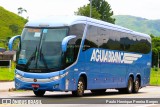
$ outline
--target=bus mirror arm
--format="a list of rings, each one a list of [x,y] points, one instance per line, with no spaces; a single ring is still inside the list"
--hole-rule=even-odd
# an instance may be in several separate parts
[[[70,35],[66,37],[62,40],[62,52],[66,52],[67,48],[67,45],[70,40],[74,38],[76,38],[76,36],[74,35]]]
[[[20,37],[22,36],[18,35],[13,37],[9,40],[8,47],[11,52],[12,50],[14,41],[19,38],[20,39],[22,38]]]

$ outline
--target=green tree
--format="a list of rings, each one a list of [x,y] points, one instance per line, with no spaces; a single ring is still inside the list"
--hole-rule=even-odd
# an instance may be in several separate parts
[[[160,37],[156,37],[152,35],[151,38],[152,36],[152,66],[157,66],[158,64],[158,53],[160,55]],[[159,56],[159,57],[160,57],[160,56]]]
[[[96,10],[101,14],[101,18],[100,16],[101,20],[112,23],[115,23],[115,19],[113,17],[112,19],[113,13],[113,12],[109,3],[104,0],[92,0],[92,6],[96,8]]]
[[[90,12],[90,5],[88,4],[89,5],[85,5],[82,7],[78,8],[78,11],[74,13],[77,15],[79,15],[88,16],[89,18]],[[96,9],[97,8],[92,7],[92,17],[94,17],[96,19],[100,19],[101,15],[100,14]]]
[[[153,40],[154,36],[153,33],[152,35],[151,33],[150,36]]]
[[[13,35],[17,34],[19,29],[18,25],[14,24],[10,24],[12,25],[9,25],[9,29],[12,31],[12,35]]]
[[[92,0],[92,17],[98,19],[108,22],[113,23],[115,23],[115,19],[113,17],[112,19],[113,13],[112,9],[111,11],[111,6],[104,0]],[[84,5],[84,6],[79,8],[77,12],[75,12],[76,15],[80,15],[89,16],[90,14],[90,4],[86,4],[88,5]]]
[[[23,12],[26,12],[27,14],[27,10],[21,7],[19,7],[18,10],[18,14],[22,17]]]

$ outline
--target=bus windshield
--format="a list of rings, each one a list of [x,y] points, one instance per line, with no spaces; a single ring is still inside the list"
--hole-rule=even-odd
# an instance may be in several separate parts
[[[35,28],[24,28],[22,35],[21,43],[17,58],[17,67],[23,68],[23,70],[26,69],[25,71],[32,72],[43,72],[42,70],[44,69],[45,73],[46,72],[52,69],[52,70],[56,69],[62,69],[62,68],[64,65],[64,57],[62,51],[61,44],[63,39],[67,36],[68,30],[67,26],[62,28],[51,28],[47,29]]]

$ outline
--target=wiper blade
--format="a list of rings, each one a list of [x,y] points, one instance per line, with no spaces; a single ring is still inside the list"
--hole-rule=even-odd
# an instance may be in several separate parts
[[[40,60],[42,55],[42,60],[46,69],[48,69],[48,67],[46,61],[42,52],[42,48],[41,47],[40,54]]]
[[[37,50],[37,46],[35,51],[34,51],[29,59],[26,64],[26,68],[28,69],[28,67],[31,63],[32,60],[35,59]]]

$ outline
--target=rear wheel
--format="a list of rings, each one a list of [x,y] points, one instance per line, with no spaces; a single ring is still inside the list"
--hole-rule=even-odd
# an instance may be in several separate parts
[[[83,77],[80,77],[79,81],[78,82],[77,90],[76,91],[72,91],[72,95],[75,96],[79,97],[83,96],[85,88],[85,83]]]
[[[126,87],[125,91],[126,89],[126,93],[130,94],[131,92],[132,94],[133,88],[133,81],[132,77],[129,77],[127,89]]]
[[[120,93],[125,93],[129,94],[133,92],[133,78],[131,77],[129,77],[128,82],[128,84],[126,88],[124,88],[118,89]]]
[[[133,93],[138,93],[140,86],[140,79],[137,77],[133,85]]]
[[[107,89],[100,89],[98,90],[92,90],[90,91],[94,94],[105,94],[106,90]]]
[[[34,94],[38,97],[43,97],[45,93],[46,92],[41,90],[35,91],[33,89]]]

